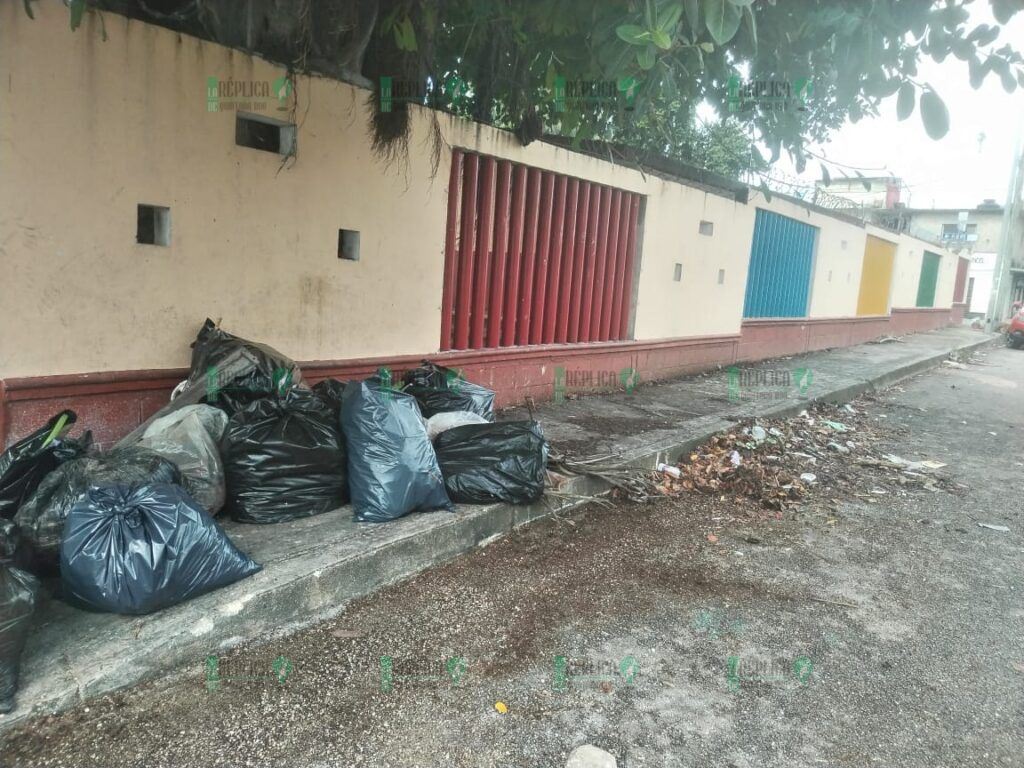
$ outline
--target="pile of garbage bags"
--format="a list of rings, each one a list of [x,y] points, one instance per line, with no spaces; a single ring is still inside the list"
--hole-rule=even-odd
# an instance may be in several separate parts
[[[39,595],[45,590],[80,609],[130,615],[155,612],[254,575],[262,567],[236,546],[216,515],[244,524],[282,524],[337,509],[351,500],[354,521],[384,523],[418,511],[454,509],[454,504],[533,503],[544,494],[548,445],[537,422],[495,422],[493,390],[464,380],[459,372],[427,361],[407,373],[398,385],[389,373],[357,381],[322,380],[310,389],[296,363],[271,347],[229,333],[207,319],[193,344],[190,372],[165,406],[107,451],[93,447],[89,432],[71,438],[78,416],[64,410],[0,454],[0,712],[10,711],[18,680],[19,659]]]

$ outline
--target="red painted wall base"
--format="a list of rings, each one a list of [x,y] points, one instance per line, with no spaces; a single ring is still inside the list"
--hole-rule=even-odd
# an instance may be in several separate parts
[[[499,407],[518,404],[532,398],[538,402],[554,398],[555,368],[565,368],[567,386],[594,391],[619,389],[622,369],[634,369],[641,383],[666,379],[736,362],[753,361],[835,347],[855,345],[886,334],[901,335],[960,323],[965,305],[955,305],[953,309],[893,309],[890,316],[814,319],[744,320],[740,334],[645,341],[608,342],[570,345],[544,345],[510,349],[457,352],[429,355],[430,359],[461,370],[466,378],[495,390]],[[0,380],[0,447],[29,433],[62,408],[71,408],[79,415],[77,430],[92,429],[96,443],[107,447],[163,406],[174,386],[188,375],[187,368],[149,371],[126,371]],[[328,377],[355,379],[369,376],[385,365],[398,375],[420,363],[420,356],[300,362],[304,377],[311,384]]]

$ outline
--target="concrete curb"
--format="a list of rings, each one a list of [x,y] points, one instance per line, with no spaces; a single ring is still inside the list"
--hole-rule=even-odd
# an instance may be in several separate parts
[[[586,498],[558,501],[550,497],[524,508],[504,504],[462,508],[455,514],[418,515],[371,529],[354,527],[341,510],[308,520],[294,535],[314,540],[317,545],[270,555],[264,572],[242,582],[147,617],[126,617],[60,612],[30,638],[30,653],[26,651],[17,710],[0,718],[0,732],[37,715],[54,712],[177,669],[168,680],[188,673],[183,667],[191,662],[195,673],[206,654],[249,642],[258,644],[336,616],[354,599],[453,559],[528,522],[585,504]],[[845,402],[937,366],[953,351],[967,352],[995,342],[991,337],[936,353],[932,352],[868,378],[845,382],[816,397],[764,408],[743,415],[767,418],[794,415],[815,401]],[[736,420],[714,415],[688,421],[687,428],[621,454],[620,461],[639,470],[652,470],[659,461],[673,462],[721,431],[731,429]],[[609,492],[611,485],[593,478],[575,477],[562,490],[585,498]],[[76,645],[72,651],[64,638],[75,634]]]

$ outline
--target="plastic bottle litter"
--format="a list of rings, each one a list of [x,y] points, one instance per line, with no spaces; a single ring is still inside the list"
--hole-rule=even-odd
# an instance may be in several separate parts
[[[799,479],[804,482],[809,483],[815,483],[817,478],[815,474],[811,473],[802,473]]]
[[[757,442],[760,443],[766,439],[767,435],[766,431],[762,427],[754,425],[751,429],[750,433],[752,438]]]
[[[682,474],[681,470],[677,467],[662,463],[658,463],[656,469],[657,471],[677,479],[681,478]]]

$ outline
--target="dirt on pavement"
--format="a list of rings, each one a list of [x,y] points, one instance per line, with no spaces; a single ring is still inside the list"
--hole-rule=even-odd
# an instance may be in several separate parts
[[[590,742],[614,754],[620,766],[842,767],[1017,766],[1024,751],[1024,616],[1019,575],[1024,564],[1021,494],[1024,484],[1024,353],[998,349],[965,369],[940,368],[854,405],[874,452],[948,464],[935,472],[942,482],[899,482],[890,468],[839,461],[843,484],[831,484],[829,472],[780,513],[742,496],[690,492],[648,504],[591,505],[568,519],[539,521],[464,557],[354,603],[335,620],[300,633],[218,657],[214,674],[205,658],[172,677],[102,698],[58,716],[40,718],[3,736],[3,766],[443,766],[561,768],[573,747]],[[981,527],[979,523],[1009,526],[1009,533]]]

